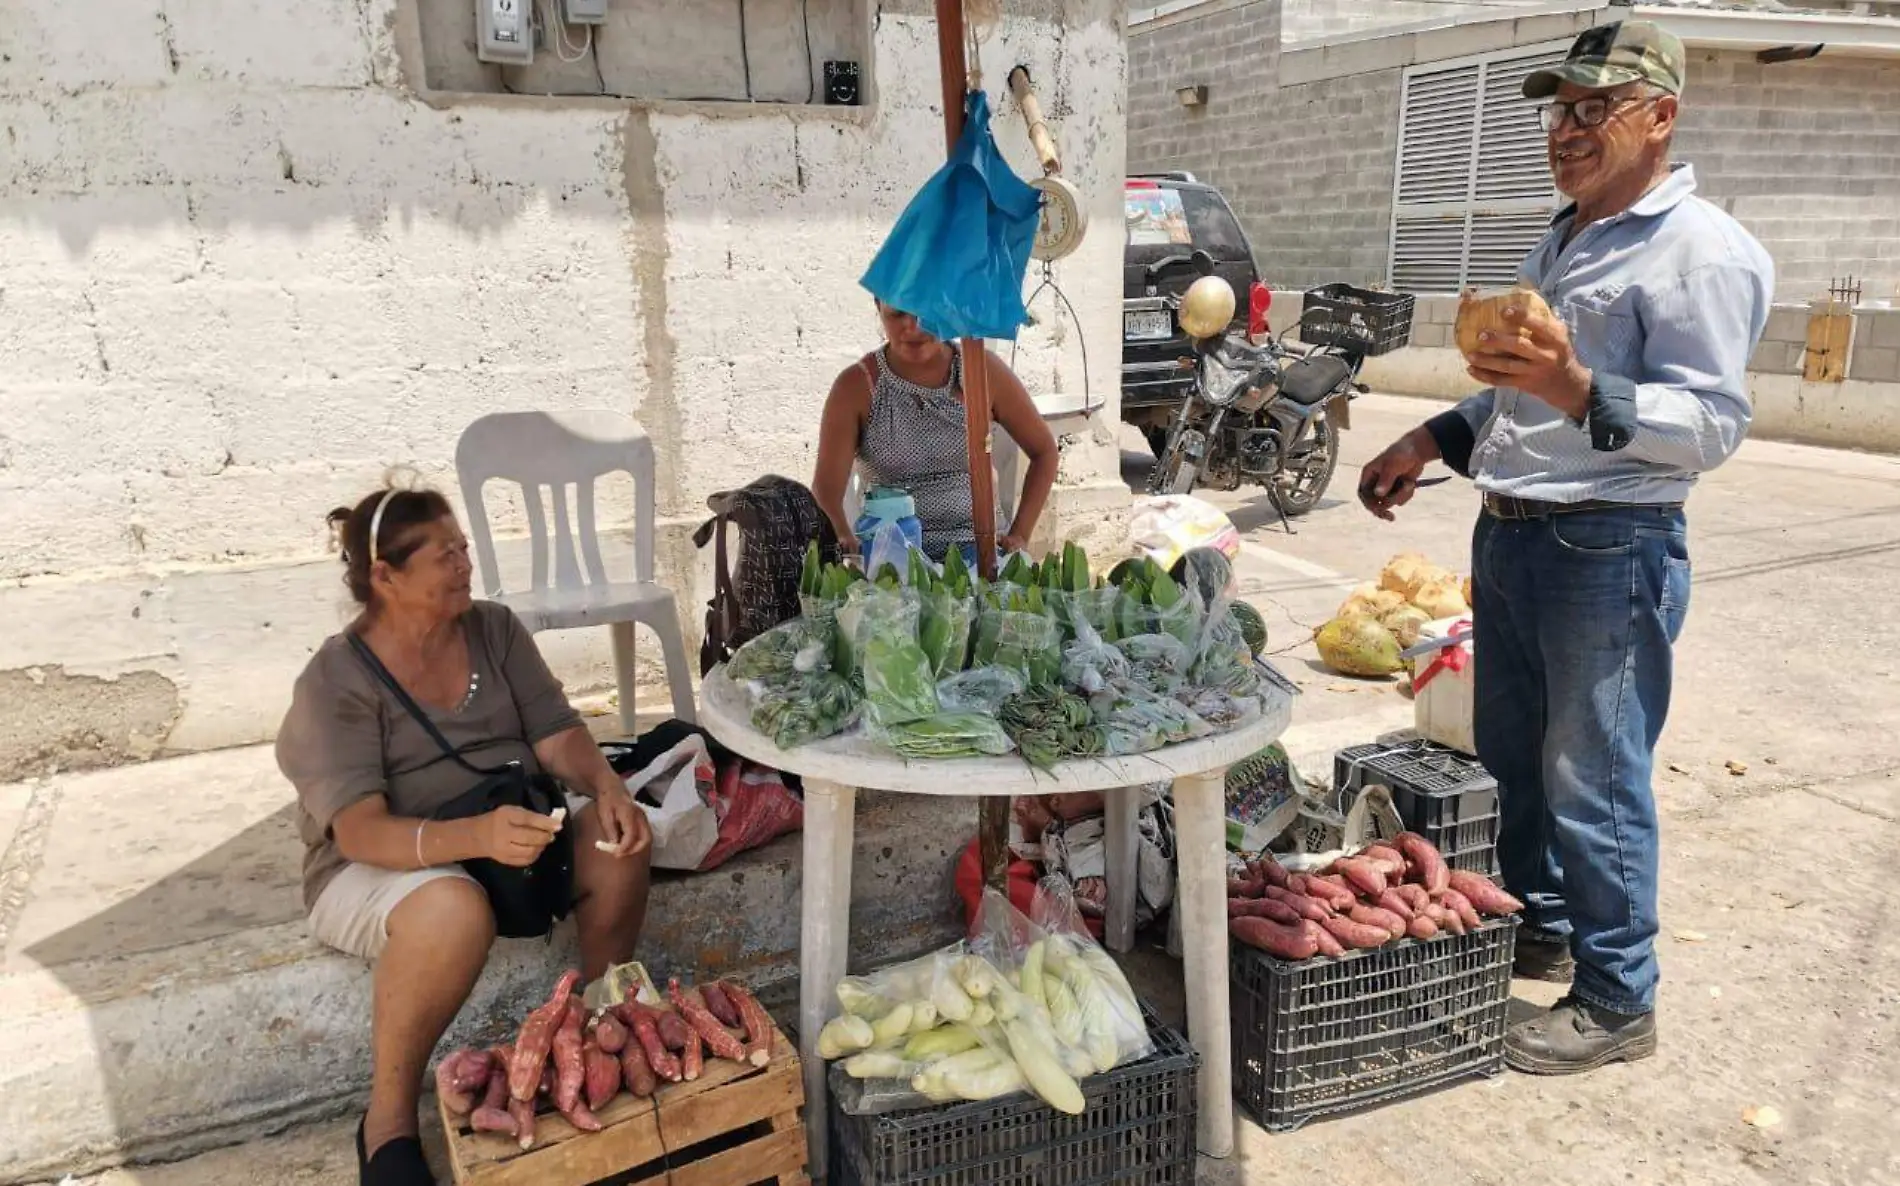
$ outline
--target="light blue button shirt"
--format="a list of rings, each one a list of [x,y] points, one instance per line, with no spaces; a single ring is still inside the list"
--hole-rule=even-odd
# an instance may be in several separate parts
[[[1475,436],[1469,471],[1480,491],[1564,504],[1593,499],[1629,503],[1681,503],[1698,476],[1730,457],[1746,436],[1752,414],[1745,369],[1766,325],[1774,286],[1773,261],[1759,243],[1730,216],[1696,195],[1693,168],[1679,165],[1628,211],[1587,226],[1565,245],[1575,207],[1563,209],[1520,271],[1567,325],[1577,357],[1597,377],[1592,419],[1620,421],[1616,426],[1579,424],[1535,397],[1508,387],[1488,389],[1456,406]],[[1599,448],[1608,439],[1620,447]]]

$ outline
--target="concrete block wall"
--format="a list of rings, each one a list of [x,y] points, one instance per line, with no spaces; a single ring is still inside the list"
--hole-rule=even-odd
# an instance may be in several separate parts
[[[1253,164],[1277,155],[1266,116],[1276,83],[1280,28],[1280,0],[1256,0],[1139,26],[1129,33],[1128,164],[1130,172],[1187,169],[1222,190],[1230,202],[1238,203]],[[1182,107],[1175,94],[1181,87],[1207,85],[1205,106]]]
[[[1866,300],[1900,298],[1900,61],[1825,56],[1807,62],[1763,65],[1744,53],[1692,51],[1676,155],[1696,165],[1702,195],[1726,208],[1761,240],[1776,260],[1778,300],[1804,302],[1824,294],[1834,277],[1859,276]]]
[[[451,489],[453,442],[469,420],[493,410],[606,406],[635,415],[659,446],[660,568],[693,623],[708,593],[704,565],[685,539],[710,494],[767,472],[809,475],[821,403],[834,375],[876,342],[876,321],[858,278],[909,198],[943,159],[935,26],[924,0],[885,0],[866,44],[875,103],[859,109],[491,95],[464,37],[469,7],[430,0],[322,0],[291,15],[266,0],[98,3],[0,7],[0,454],[0,781],[21,770],[260,741],[275,732],[296,670],[347,617],[322,521],[329,508],[371,490],[394,464]],[[1071,177],[1085,192],[1096,233],[1057,272],[1082,324],[1052,317],[1024,333],[1016,368],[1037,396],[1079,402],[1085,335],[1094,397],[1114,423],[1113,361],[1119,348],[1125,46],[1122,5],[1106,0],[1014,4],[981,51],[1001,149],[1025,176],[1035,161],[1002,82],[1014,64],[1030,65]],[[604,630],[546,636],[543,646],[572,691],[612,684]],[[1117,483],[1113,451],[1078,433],[1065,460],[1064,483]],[[522,531],[518,509],[496,502],[501,531]],[[703,13],[710,41],[724,11]]]
[[[1854,343],[1849,362],[1848,376],[1861,381],[1900,383],[1900,309],[1862,309],[1857,311]]]

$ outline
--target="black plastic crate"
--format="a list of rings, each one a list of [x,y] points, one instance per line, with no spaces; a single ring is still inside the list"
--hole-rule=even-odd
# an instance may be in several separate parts
[[[1196,1179],[1198,1054],[1184,1038],[1161,1023],[1144,1003],[1142,1010],[1157,1049],[1147,1058],[1088,1078],[1081,1083],[1087,1106],[1080,1116],[1062,1114],[1031,1094],[867,1116],[844,1114],[837,1101],[850,1082],[838,1065],[831,1068],[830,1179],[833,1186],[1107,1186],[1111,1184],[1188,1186]]]
[[[1500,821],[1497,782],[1479,762],[1445,746],[1421,738],[1389,745],[1374,743],[1346,748],[1335,754],[1334,781],[1342,811],[1348,808],[1362,786],[1379,783],[1390,787],[1394,805],[1407,828],[1416,832],[1437,847],[1452,869],[1467,870],[1495,878],[1499,873],[1495,849]]]
[[[1272,1132],[1287,1132],[1311,1120],[1365,1108],[1423,1093],[1469,1077],[1501,1073],[1517,919],[1497,918],[1463,937],[1444,935],[1429,941],[1406,940],[1374,950],[1289,963],[1237,942],[1229,949],[1235,1096],[1256,1121]]]
[[[1330,284],[1305,292],[1298,336],[1306,343],[1347,349],[1369,356],[1382,355],[1408,345],[1412,327],[1415,301],[1413,295],[1373,291],[1346,284]]]

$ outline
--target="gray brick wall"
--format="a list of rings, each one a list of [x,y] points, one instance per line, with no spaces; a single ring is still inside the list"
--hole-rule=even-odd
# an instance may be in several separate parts
[[[1811,62],[1763,66],[1746,54],[1697,51],[1692,54],[1677,146],[1678,156],[1696,165],[1702,195],[1728,209],[1764,243],[1776,260],[1779,300],[1804,301],[1824,294],[1832,277],[1860,276],[1867,299],[1891,299],[1900,294],[1900,61],[1822,57]]]
[[[1276,88],[1280,0],[1261,1],[1160,28],[1135,27],[1130,33],[1129,171],[1187,169],[1220,188],[1244,224],[1266,281],[1276,287],[1302,288],[1332,281],[1371,283],[1385,279],[1401,73],[1391,70]],[[1178,87],[1199,84],[1210,87],[1205,109],[1183,108],[1174,95]]]

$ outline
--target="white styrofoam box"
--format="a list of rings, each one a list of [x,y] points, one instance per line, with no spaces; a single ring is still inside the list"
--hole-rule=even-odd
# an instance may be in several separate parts
[[[1468,755],[1475,756],[1473,643],[1470,637],[1470,615],[1435,620],[1420,629],[1420,641],[1461,637],[1462,641],[1433,655],[1418,657],[1413,679],[1415,727],[1419,735]]]

